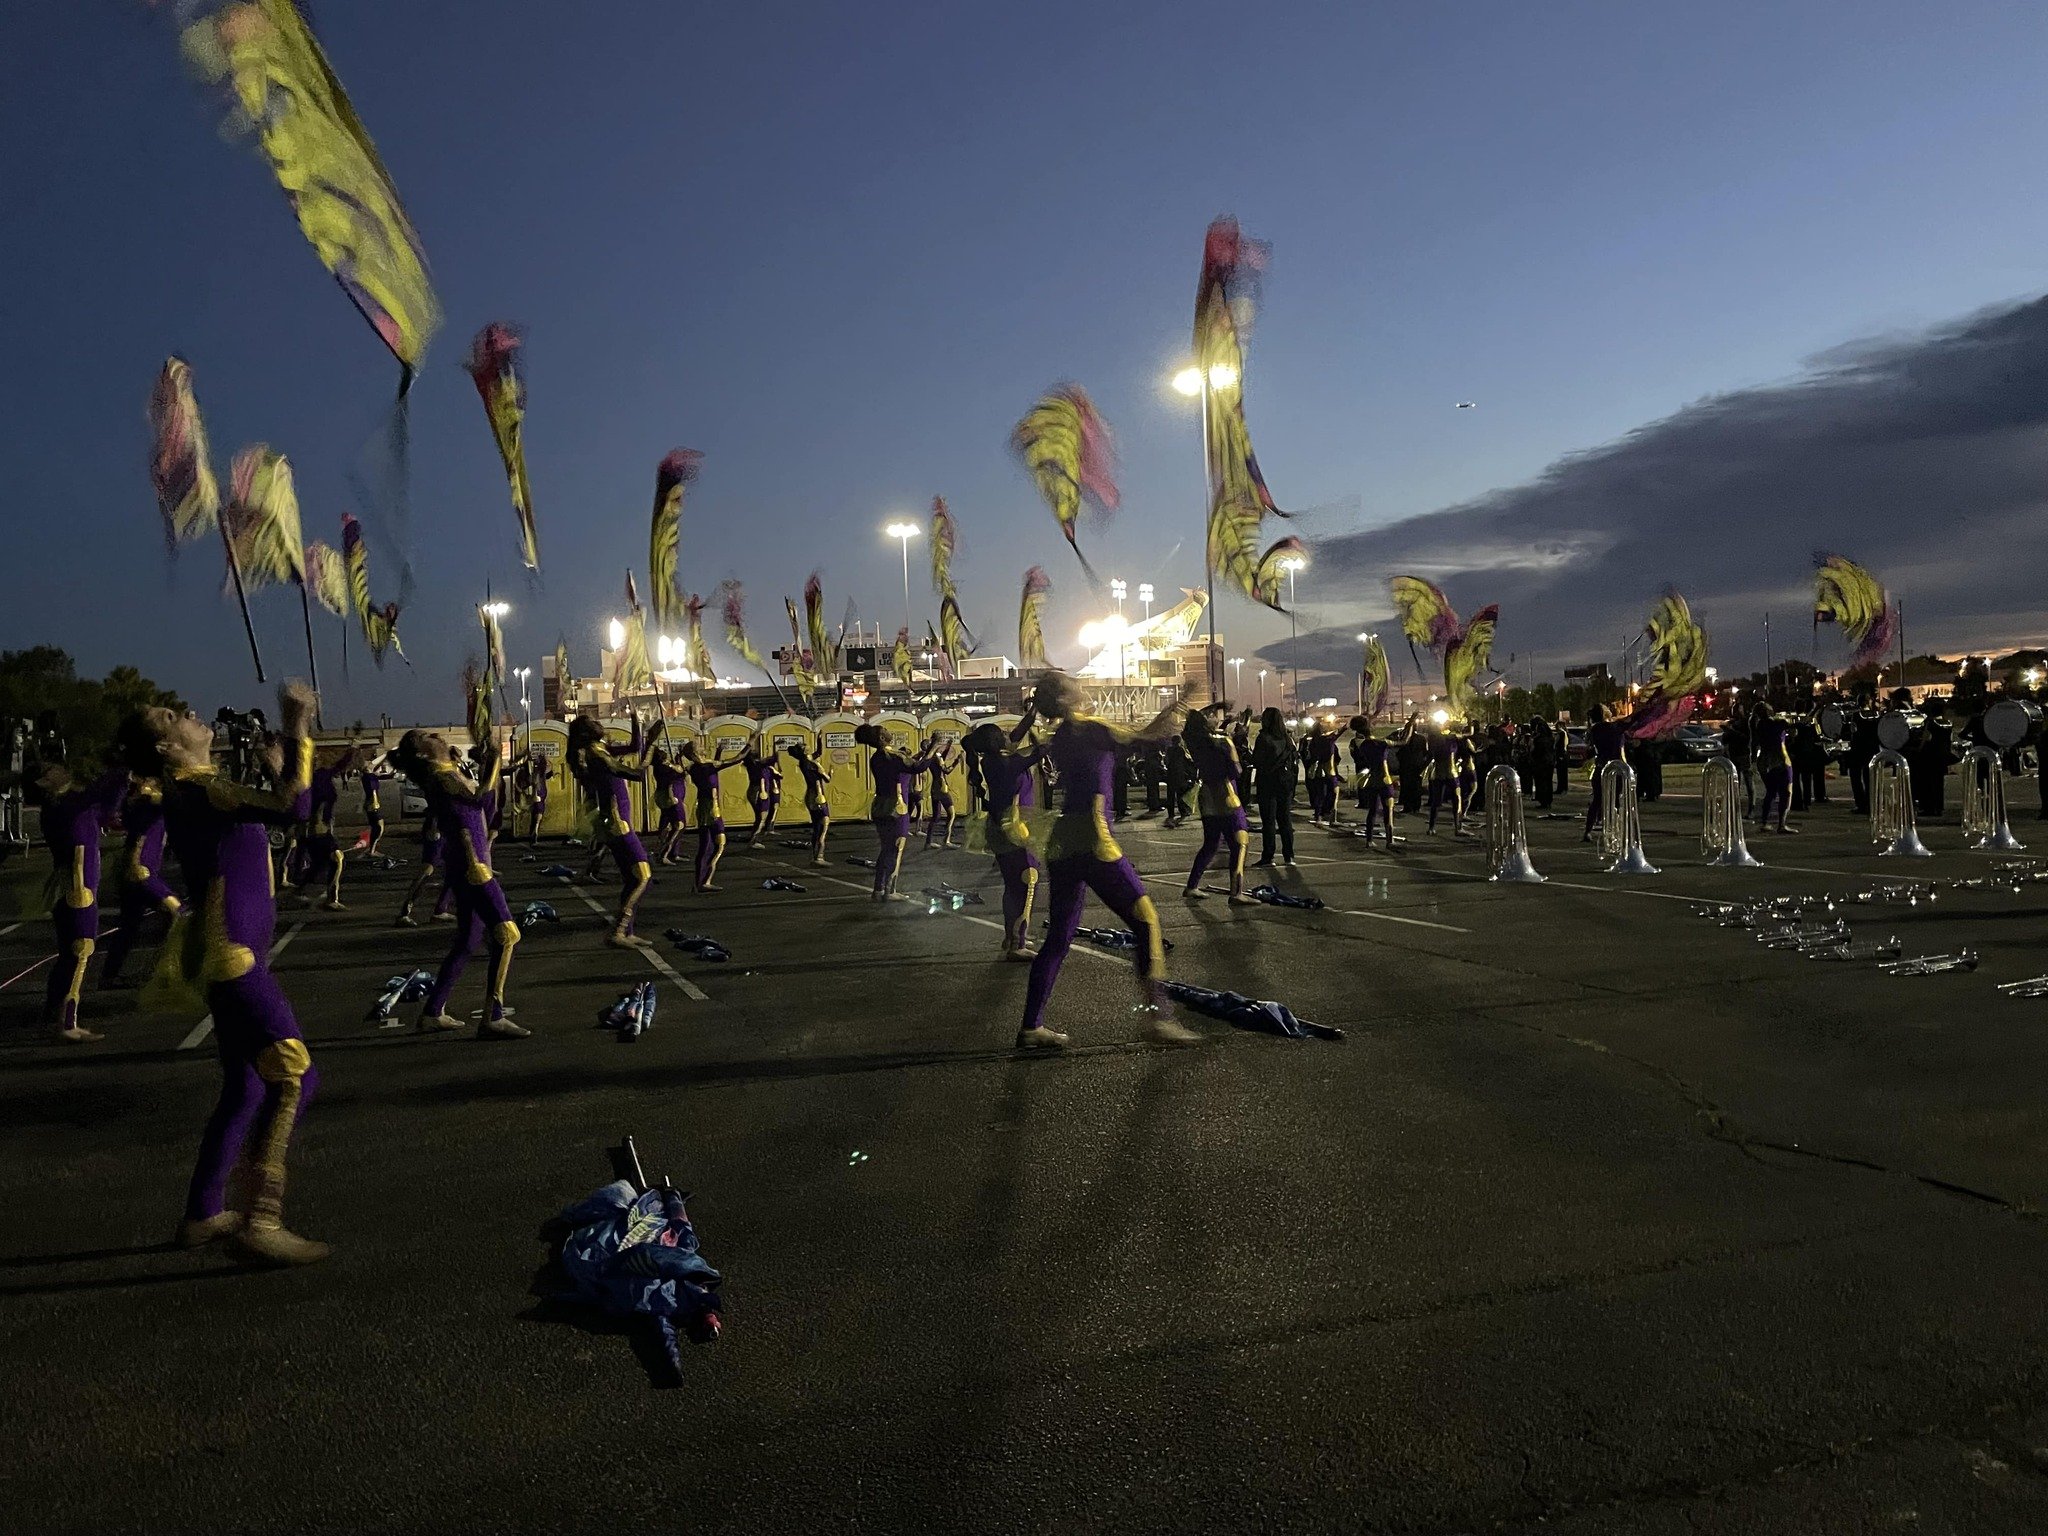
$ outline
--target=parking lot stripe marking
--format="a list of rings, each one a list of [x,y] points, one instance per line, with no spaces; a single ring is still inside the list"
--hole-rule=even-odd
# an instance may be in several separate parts
[[[1339,915],[1349,915],[1461,934],[1469,934],[1471,930],[1466,928],[1433,921],[1417,919],[1379,911],[1356,909],[1328,909]]]
[[[671,966],[654,948],[651,942],[637,946],[650,965],[680,988],[687,996],[698,1001],[710,1001],[708,995]],[[602,918],[611,916],[608,909],[601,905],[586,892],[576,888],[575,893],[591,911]]]
[[[0,937],[4,937],[13,933],[22,926],[22,921],[17,921],[0,928]]]
[[[178,1049],[183,1050],[195,1048],[206,1040],[213,1028],[213,1017],[209,1012],[179,1044]],[[268,953],[268,961],[274,961],[283,950],[308,924],[310,919],[302,918],[292,925],[286,933],[275,941]]]

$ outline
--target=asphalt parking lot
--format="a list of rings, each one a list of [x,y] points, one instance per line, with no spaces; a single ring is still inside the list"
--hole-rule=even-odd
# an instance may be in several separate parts
[[[1077,945],[1048,1019],[1075,1044],[1050,1060],[1012,1052],[1026,972],[996,962],[995,883],[985,855],[913,852],[901,888],[954,883],[990,905],[869,904],[866,827],[835,828],[832,868],[734,847],[711,896],[672,871],[648,895],[640,926],[714,935],[733,957],[712,965],[659,943],[653,960],[602,947],[610,885],[565,885],[501,844],[508,895],[557,907],[519,949],[511,987],[530,1041],[427,1038],[364,1018],[386,976],[438,960],[448,931],[390,925],[410,869],[351,872],[346,913],[283,910],[277,964],[324,1075],[293,1160],[291,1224],[336,1246],[327,1264],[269,1275],[165,1247],[218,1073],[193,1020],[136,1013],[131,993],[88,998],[99,1046],[49,1047],[33,1027],[38,974],[0,994],[0,1351],[11,1387],[0,1501],[20,1531],[613,1530],[623,1522],[729,1531],[1327,1529],[1608,1533],[2048,1530],[2047,1001],[2006,998],[1997,985],[2048,970],[2048,882],[1941,889],[1917,905],[1854,902],[1881,878],[1953,882],[1989,869],[1948,820],[1921,830],[1937,856],[1900,869],[1839,802],[1804,818],[1800,837],[1753,837],[1763,870],[1703,868],[1696,800],[1670,796],[1644,813],[1655,877],[1609,877],[1571,819],[1530,821],[1539,887],[1488,884],[1478,842],[1411,834],[1392,855],[1306,828],[1282,888],[1325,901],[1317,911],[1180,901],[1193,830],[1119,829],[1166,917],[1176,978],[1279,999],[1348,1038],[1292,1041],[1193,1019],[1204,1040],[1184,1049],[1137,1045],[1127,957]],[[608,1177],[603,1149],[623,1132],[688,1190],[707,1256],[726,1273],[725,1338],[686,1356],[683,1388],[658,1389],[624,1338],[536,1303],[537,1224]],[[1898,934],[1908,955],[1973,948],[1976,970],[1906,979],[1771,950],[1697,915],[1699,899],[1836,892],[1862,938]],[[657,1028],[629,1046],[594,1025],[599,1008],[650,976],[663,997]],[[0,977],[48,953],[42,924],[0,932]],[[480,1006],[479,964],[455,1004]]]

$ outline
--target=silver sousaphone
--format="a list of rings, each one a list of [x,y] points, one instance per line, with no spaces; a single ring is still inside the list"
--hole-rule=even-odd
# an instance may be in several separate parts
[[[2023,741],[2034,724],[2035,714],[2022,700],[2004,699],[1988,707],[1982,716],[1982,734],[1987,745],[1974,746],[1964,757],[1962,827],[1966,845],[1977,850],[2000,852],[2021,851],[2025,846],[2012,834],[2007,817],[2003,753]]]

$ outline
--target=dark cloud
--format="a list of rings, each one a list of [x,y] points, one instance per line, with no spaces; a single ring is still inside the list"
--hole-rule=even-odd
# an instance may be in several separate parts
[[[1815,357],[1795,381],[1709,397],[1608,445],[1561,459],[1533,481],[1433,513],[1315,543],[1319,585],[1375,594],[1342,624],[1304,614],[1308,633],[1263,649],[1261,656],[1348,677],[1357,667],[1357,630],[1386,624],[1385,578],[1403,570],[1438,579],[1462,612],[1492,601],[1503,607],[1496,660],[1518,651],[1525,667],[1615,654],[1667,584],[1685,592],[1729,665],[1761,664],[1761,614],[1771,611],[1780,655],[1808,653],[1812,552],[1833,549],[1870,566],[1902,602],[1912,648],[2003,647],[2041,638],[2040,581],[2048,553],[2048,298],[1984,312],[1945,329],[1854,344]],[[1822,631],[1822,661],[1839,661],[1841,645]],[[1409,664],[1397,633],[1386,634],[1397,667]]]

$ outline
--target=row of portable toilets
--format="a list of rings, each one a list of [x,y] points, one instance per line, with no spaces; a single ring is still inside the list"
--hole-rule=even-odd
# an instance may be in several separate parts
[[[668,743],[692,742],[708,759],[735,762],[744,756],[757,731],[774,747],[784,775],[776,825],[808,826],[802,775],[782,749],[799,742],[817,756],[829,775],[827,801],[833,821],[865,821],[871,812],[872,788],[867,749],[856,745],[853,732],[868,716],[834,712],[814,719],[798,715],[779,715],[760,720],[730,715],[697,722],[669,721],[665,730]],[[567,725],[551,719],[513,728],[510,760],[516,763],[531,747],[549,766],[547,807],[541,831],[564,836],[575,831],[581,812],[578,791],[566,768]],[[935,735],[957,741],[980,720],[947,711],[922,716],[900,711],[884,711],[871,718],[899,748],[914,749]],[[752,824],[746,771],[737,767],[720,778],[721,812],[729,827]],[[636,825],[651,826],[658,818],[651,806],[651,779],[632,788]],[[947,777],[962,816],[969,806],[963,761]],[[608,738],[618,748],[629,740],[629,731],[621,725],[608,725]],[[1018,722],[1018,715],[992,717],[1006,732]],[[686,793],[684,807],[686,822],[690,807]]]

